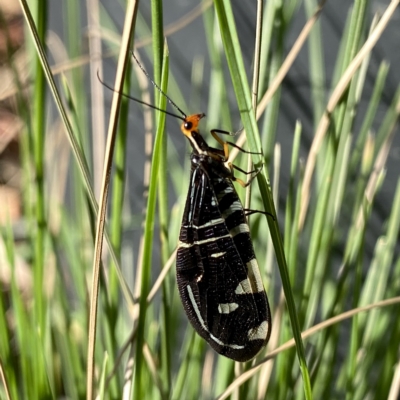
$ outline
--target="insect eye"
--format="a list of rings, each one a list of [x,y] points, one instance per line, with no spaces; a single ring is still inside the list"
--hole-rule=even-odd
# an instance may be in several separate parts
[[[184,123],[184,127],[186,130],[190,130],[193,126],[192,122],[186,122]]]

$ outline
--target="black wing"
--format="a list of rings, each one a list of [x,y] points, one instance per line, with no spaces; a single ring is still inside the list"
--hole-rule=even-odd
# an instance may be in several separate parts
[[[183,305],[190,321],[196,330],[217,352],[237,361],[247,361],[254,357],[268,341],[270,333],[270,313],[267,298],[261,279],[242,205],[230,180],[216,174],[206,161],[192,163],[190,186],[181,227],[176,265],[178,286]]]

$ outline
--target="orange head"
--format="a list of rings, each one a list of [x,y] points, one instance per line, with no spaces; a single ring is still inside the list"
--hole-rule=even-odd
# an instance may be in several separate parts
[[[191,137],[191,133],[194,132],[198,132],[198,127],[199,121],[206,115],[203,113],[199,114],[196,114],[190,115],[186,117],[181,125],[181,130],[184,135],[188,138],[190,139]]]

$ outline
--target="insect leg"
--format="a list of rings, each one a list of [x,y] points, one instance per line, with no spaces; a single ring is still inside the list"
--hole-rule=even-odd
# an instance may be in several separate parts
[[[227,152],[225,152],[225,148],[228,144],[233,147],[237,148],[240,151],[247,154],[257,154],[262,155],[262,153],[248,151],[244,149],[232,142],[223,140],[216,134],[222,134],[231,135],[231,133],[227,131],[218,129],[212,129],[210,132],[214,138],[220,145],[224,147],[224,152],[227,159],[229,154],[229,148]]]
[[[275,220],[275,218],[273,214],[265,211],[257,210],[248,209],[244,209],[244,212],[246,217],[253,214],[257,213],[261,213],[261,214],[269,216],[274,220]]]
[[[250,171],[246,171],[235,165],[231,163],[228,163],[228,165],[231,170],[231,175],[230,179],[239,183],[244,188],[250,185],[256,176],[260,173],[261,169],[261,168],[254,170]],[[233,168],[247,175],[253,174],[247,183],[240,179],[235,177],[233,172]]]

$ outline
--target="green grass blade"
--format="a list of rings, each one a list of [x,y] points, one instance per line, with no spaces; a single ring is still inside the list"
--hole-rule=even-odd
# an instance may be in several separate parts
[[[145,327],[147,304],[147,296],[149,291],[150,279],[150,273],[152,265],[153,242],[156,202],[158,186],[158,179],[160,164],[165,123],[165,113],[158,112],[157,128],[151,166],[149,190],[144,232],[144,243],[142,267],[140,301],[140,311],[138,323],[137,341],[136,345],[134,398],[143,398],[145,391],[145,381],[141,374],[144,374],[143,357],[143,346],[145,342]],[[166,53],[162,77],[161,89],[166,92],[168,80],[168,57]],[[161,109],[165,109],[166,105],[166,98],[162,96],[158,105]]]
[[[87,382],[87,399],[90,400],[93,398],[96,334],[97,320],[97,310],[99,290],[100,266],[102,255],[103,236],[104,232],[110,178],[117,127],[118,115],[121,103],[121,97],[119,94],[123,89],[123,84],[130,55],[129,51],[131,40],[131,34],[134,29],[137,11],[138,2],[133,1],[128,3],[120,53],[119,63],[116,76],[115,85],[116,92],[114,94],[110,118],[103,177],[97,221],[95,247],[93,263],[93,272],[91,292],[90,311],[89,325],[88,334],[89,338],[88,351]]]
[[[240,46],[236,31],[234,19],[230,5],[227,1],[218,0],[214,2],[218,16],[222,38],[234,88],[243,124],[246,130],[247,137],[251,151],[256,152],[260,152],[261,148],[257,125],[251,103],[250,89],[246,77],[246,73],[241,56]],[[302,374],[305,394],[307,399],[312,398],[310,382],[300,328],[299,324],[288,272],[280,230],[276,218],[275,208],[273,202],[271,191],[265,174],[259,174],[257,176],[261,194],[264,202],[266,211],[271,212],[275,215],[274,222],[268,217],[268,222],[280,270],[283,285],[297,350]],[[262,166],[262,161],[259,156],[253,155],[253,161],[256,168]]]

